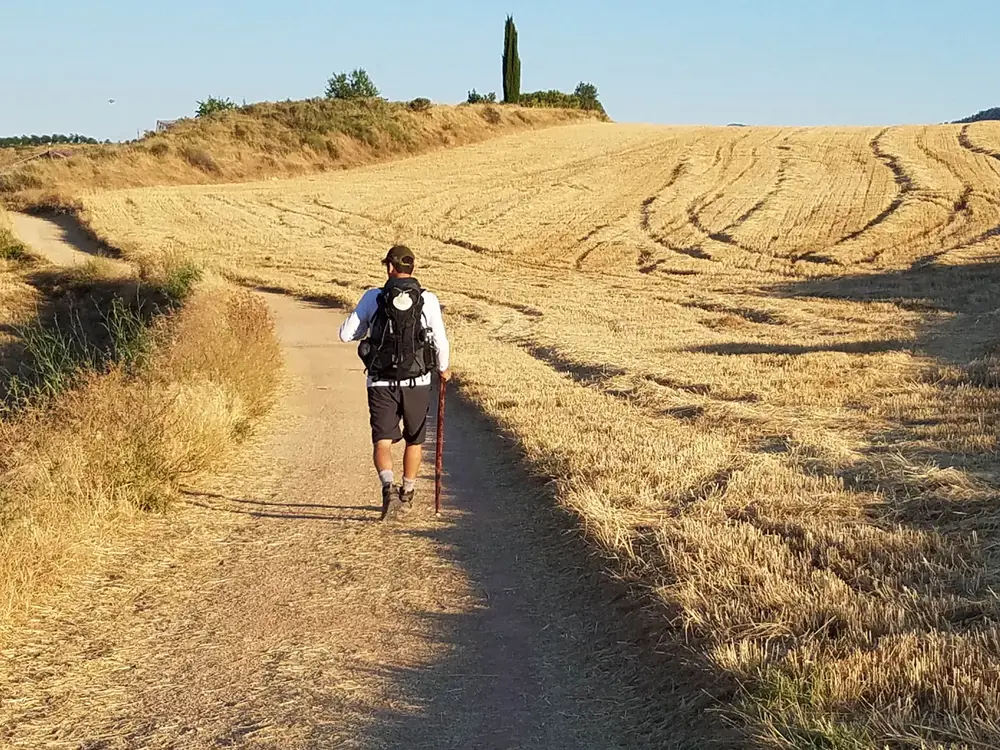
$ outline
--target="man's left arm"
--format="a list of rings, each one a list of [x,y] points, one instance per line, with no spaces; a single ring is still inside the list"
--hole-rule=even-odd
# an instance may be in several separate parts
[[[448,340],[439,300],[433,295],[428,295],[424,308],[427,318],[427,322],[431,330],[433,344],[437,355],[439,372],[448,372],[450,367],[450,344]]]

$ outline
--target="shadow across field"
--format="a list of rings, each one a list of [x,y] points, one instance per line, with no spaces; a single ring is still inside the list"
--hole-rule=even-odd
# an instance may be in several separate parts
[[[851,488],[880,492],[888,503],[875,513],[891,524],[900,524],[935,533],[976,534],[981,540],[994,537],[1000,509],[1000,465],[992,448],[1000,435],[1000,255],[991,255],[979,263],[952,266],[934,264],[878,274],[813,280],[779,286],[772,290],[779,295],[895,304],[902,310],[925,313],[908,348],[934,360],[917,379],[923,394],[920,403],[889,418],[885,430],[869,436],[868,461],[840,475]],[[993,597],[985,586],[1000,583],[1000,551],[985,546],[981,551],[985,575],[979,579],[981,587],[962,587],[958,595]],[[891,458],[902,451],[913,464],[908,468],[896,467]]]
[[[865,505],[864,525],[887,532],[894,544],[874,543],[872,561],[893,566],[891,574],[878,574],[876,586],[885,600],[920,600],[921,616],[884,625],[865,625],[874,640],[887,634],[929,649],[939,639],[959,637],[987,642],[1000,623],[1000,548],[994,543],[1000,512],[1000,319],[1000,255],[982,255],[982,262],[959,265],[930,264],[878,273],[785,282],[761,290],[770,296],[803,300],[835,300],[845,303],[822,322],[822,330],[843,331],[842,320],[888,320],[894,331],[906,326],[903,338],[828,344],[806,340],[804,345],[733,341],[685,350],[725,355],[754,354],[801,354],[829,350],[861,356],[872,352],[912,351],[913,358],[894,357],[887,377],[876,380],[879,390],[851,400],[847,407],[865,414],[856,424],[865,431],[851,457],[793,458],[788,467],[840,482]],[[877,714],[880,722],[872,722],[873,744],[893,746],[880,732],[908,731],[930,744],[969,738],[969,746],[995,747],[995,711],[981,696],[996,695],[991,685],[978,698],[970,688],[967,708],[953,710],[933,693],[949,677],[928,674],[923,685],[898,689],[900,696],[847,697],[838,709],[864,723]],[[773,521],[741,511],[733,516],[767,534],[786,539],[790,549],[800,550],[800,539],[822,526],[805,516]],[[845,524],[842,537],[829,537],[810,564],[833,570],[821,557],[855,532]],[[810,637],[830,644],[830,651],[853,648],[836,628]],[[981,658],[989,664],[988,646],[975,647],[967,658],[970,664]],[[955,730],[957,717],[984,722],[980,728]],[[868,582],[852,573],[844,582],[867,593]],[[917,650],[898,659],[920,664]],[[798,371],[793,369],[784,382],[794,386]],[[796,696],[796,710],[810,698]],[[822,399],[813,400],[822,419]],[[883,306],[873,317],[871,304]],[[853,377],[847,367],[840,377]]]
[[[907,269],[873,274],[832,277],[776,285],[765,291],[785,297],[810,297],[868,303],[891,303],[906,311],[927,313],[919,328],[917,339],[907,345],[954,364],[963,365],[983,354],[985,349],[1000,336],[1000,254],[984,257],[984,262],[958,265],[930,264]]]
[[[425,611],[426,629],[449,656],[418,668],[389,668],[374,676],[394,697],[360,729],[360,748],[412,747],[543,748],[733,748],[749,746],[749,738],[714,711],[732,700],[738,686],[684,644],[670,626],[668,613],[644,599],[645,593],[611,574],[615,561],[601,560],[574,520],[558,507],[549,485],[530,474],[501,430],[461,397],[451,397],[448,407],[444,512],[441,523],[401,533],[429,537],[445,557],[465,571],[481,604],[461,614]],[[311,743],[320,748],[333,739],[327,728],[316,727]],[[572,715],[552,715],[553,707],[571,707]],[[433,445],[435,424],[427,441]]]
[[[891,351],[900,351],[912,348],[913,342],[901,340],[877,340],[875,341],[863,341],[845,342],[817,345],[772,344],[762,343],[729,342],[686,348],[685,352],[735,356],[740,355],[799,355],[823,352],[838,352],[856,354],[867,354]]]
[[[917,377],[919,387],[926,389],[920,401],[886,418],[886,428],[869,436],[866,458],[859,466],[832,472],[854,490],[880,492],[889,502],[872,512],[885,521],[934,532],[975,532],[983,539],[993,537],[1000,508],[999,464],[995,453],[987,449],[998,437],[1000,417],[1000,254],[985,255],[982,262],[959,265],[917,264],[910,268],[873,274],[830,277],[778,284],[761,291],[784,298],[839,300],[846,302],[891,304],[907,315],[920,314],[911,338],[799,345],[736,341],[692,347],[684,351],[722,355],[800,355],[819,352],[839,352],[860,355],[905,350],[932,361]],[[927,465],[955,474],[943,479],[911,469],[892,469],[894,457],[902,451],[916,465]],[[962,440],[981,447],[960,451],[945,448]],[[1000,559],[990,577],[1000,580]],[[865,315],[859,304],[857,316]]]

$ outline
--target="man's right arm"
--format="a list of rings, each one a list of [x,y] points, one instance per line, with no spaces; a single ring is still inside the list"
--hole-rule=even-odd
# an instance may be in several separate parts
[[[369,289],[362,297],[357,306],[343,323],[340,328],[339,335],[342,342],[347,343],[364,338],[368,331],[370,321],[377,307],[378,289]]]

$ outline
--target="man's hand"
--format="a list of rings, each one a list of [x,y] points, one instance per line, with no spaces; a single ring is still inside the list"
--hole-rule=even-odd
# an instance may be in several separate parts
[[[439,372],[440,379],[446,383],[451,379],[452,375],[450,369]]]

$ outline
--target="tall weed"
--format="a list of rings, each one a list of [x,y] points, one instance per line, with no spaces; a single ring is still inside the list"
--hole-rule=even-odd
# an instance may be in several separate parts
[[[182,481],[219,466],[272,402],[280,366],[280,355],[268,309],[258,297],[208,280],[190,290],[186,304],[174,314],[150,321],[123,299],[113,299],[105,317],[106,341],[103,349],[81,334],[80,324],[54,329],[32,326],[25,344],[34,363],[28,374],[15,381],[22,392],[8,397],[8,408],[0,424],[0,629],[26,608],[34,596],[81,566],[99,538],[115,535],[116,526],[138,512],[166,509]],[[88,366],[95,361],[103,364],[99,370]]]

